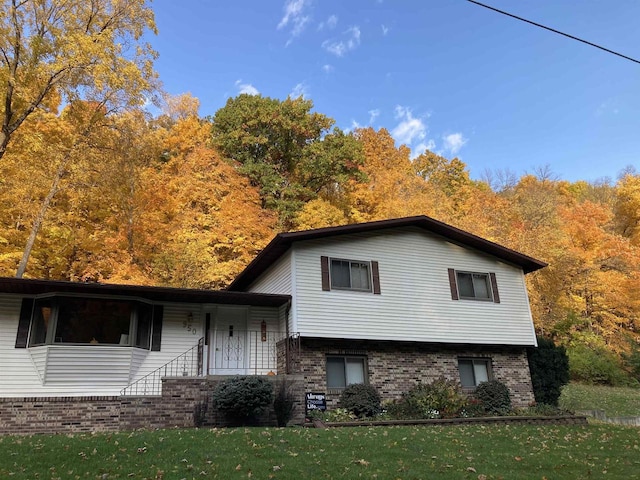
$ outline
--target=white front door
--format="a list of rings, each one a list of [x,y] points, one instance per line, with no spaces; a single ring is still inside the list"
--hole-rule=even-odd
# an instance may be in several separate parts
[[[214,351],[210,358],[210,372],[215,375],[226,375],[247,374],[249,355],[247,337],[247,308],[219,307],[216,314],[214,325],[211,331],[212,340],[210,343],[213,347]]]

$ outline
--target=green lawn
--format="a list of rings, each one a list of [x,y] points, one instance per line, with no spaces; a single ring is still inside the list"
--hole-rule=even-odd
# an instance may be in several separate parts
[[[564,387],[558,404],[563,408],[570,410],[590,410],[597,409],[604,410],[607,416],[640,416],[640,389],[587,385],[575,383],[570,383]]]
[[[300,479],[365,478],[392,479],[563,479],[594,478],[627,479],[640,478],[640,437],[638,429],[607,425],[569,426],[475,426],[347,427],[322,430],[297,428],[258,428],[144,431],[129,433],[84,435],[32,436],[28,437],[10,436],[0,437],[0,478],[23,479],[196,479],[211,478]]]

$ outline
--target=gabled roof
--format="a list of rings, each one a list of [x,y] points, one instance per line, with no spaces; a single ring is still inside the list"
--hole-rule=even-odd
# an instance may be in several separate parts
[[[363,223],[278,234],[235,279],[227,289],[234,291],[243,291],[285,253],[294,242],[319,239],[405,227],[417,227],[442,237],[447,241],[492,255],[502,261],[522,268],[525,273],[529,273],[545,267],[546,263],[439,221],[423,215]]]
[[[133,297],[156,302],[177,303],[200,303],[263,306],[272,306],[276,307],[286,304],[290,299],[290,295],[264,294],[236,292],[145,286],[74,282],[64,281],[41,280],[0,277],[0,293],[6,293],[32,296],[36,295],[57,293],[68,294],[101,295],[127,297]]]

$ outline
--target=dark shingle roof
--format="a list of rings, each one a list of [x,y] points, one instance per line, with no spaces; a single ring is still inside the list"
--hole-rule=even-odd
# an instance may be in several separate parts
[[[92,283],[46,280],[23,279],[4,277],[0,277],[0,293],[7,293],[25,295],[36,295],[52,293],[60,293],[135,297],[157,302],[178,303],[201,303],[264,306],[280,306],[286,304],[290,299],[289,295],[262,294],[239,292],[146,286]]]
[[[489,254],[505,262],[522,268],[526,274],[547,266],[546,263],[434,219],[427,216],[408,217],[333,227],[278,234],[235,279],[227,289],[233,291],[243,291],[281,256],[287,251],[294,242],[327,238],[342,235],[355,234],[395,228],[410,227],[417,227],[440,236],[448,241]]]

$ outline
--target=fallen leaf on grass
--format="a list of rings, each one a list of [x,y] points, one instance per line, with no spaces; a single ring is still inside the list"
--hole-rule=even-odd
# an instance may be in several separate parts
[[[371,463],[363,459],[358,459],[360,460],[356,460],[352,463],[360,464],[359,465],[367,466]]]
[[[466,469],[468,472],[477,473],[476,469],[472,467],[467,467],[467,469]]]

